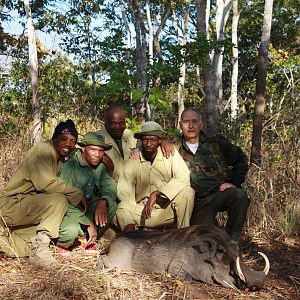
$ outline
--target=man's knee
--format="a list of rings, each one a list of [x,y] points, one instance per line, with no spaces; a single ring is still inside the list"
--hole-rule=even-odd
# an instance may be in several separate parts
[[[186,205],[190,206],[191,205],[193,206],[194,201],[195,193],[194,189],[189,186],[186,186],[183,190],[179,192],[179,194],[175,197],[174,202],[176,203],[176,207],[178,205]]]
[[[236,204],[237,204],[241,207],[248,208],[250,201],[247,194],[244,190],[237,188],[235,190],[235,200]]]
[[[66,239],[69,240],[75,240],[78,236],[81,231],[81,228],[79,223],[75,221],[74,222],[67,225],[60,229],[59,239],[62,241]]]

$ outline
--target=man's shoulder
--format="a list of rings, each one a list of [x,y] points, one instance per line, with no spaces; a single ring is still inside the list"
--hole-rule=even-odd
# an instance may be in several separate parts
[[[52,140],[48,140],[44,142],[40,142],[34,145],[28,152],[29,155],[39,154],[50,153],[54,151],[54,148]]]
[[[134,134],[131,130],[126,128],[123,133],[122,138],[123,139],[131,139],[136,141],[135,137],[134,139]]]

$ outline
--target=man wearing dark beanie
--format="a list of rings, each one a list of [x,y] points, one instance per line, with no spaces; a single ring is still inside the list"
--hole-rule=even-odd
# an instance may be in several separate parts
[[[3,191],[0,195],[0,251],[4,252],[9,256],[17,256],[19,257],[30,256],[30,261],[41,266],[48,266],[56,262],[49,248],[50,238],[58,238],[59,227],[63,217],[67,210],[69,202],[75,206],[82,202],[86,208],[86,201],[82,194],[81,190],[65,184],[58,176],[59,171],[65,158],[69,156],[74,149],[77,141],[78,133],[72,119],[64,122],[60,122],[55,129],[52,139],[39,143],[31,148]]]

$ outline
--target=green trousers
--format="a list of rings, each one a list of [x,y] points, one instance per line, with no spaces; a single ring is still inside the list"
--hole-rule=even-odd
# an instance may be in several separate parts
[[[88,209],[86,213],[86,218],[79,217],[83,213],[78,209],[78,219],[74,213],[74,209],[72,210],[72,214],[67,212],[64,217],[60,226],[59,233],[59,237],[57,245],[67,248],[73,246],[75,241],[78,236],[83,236],[86,234],[86,230],[90,221],[86,222],[86,220],[94,220],[94,213],[98,202],[98,198],[91,200],[89,198],[88,205]],[[113,201],[107,209],[107,223],[110,224],[114,217],[117,209],[117,203]],[[104,233],[108,226],[108,225],[104,227],[96,226],[97,231],[98,235],[98,238]]]
[[[8,197],[4,196],[0,198],[0,212],[2,220],[2,224],[0,232],[0,250],[10,256],[29,256],[31,245],[31,239],[39,231],[45,232],[50,238],[58,238],[59,227],[68,206],[68,202],[64,194],[59,193],[47,194],[41,193],[37,194],[19,195],[15,197]]]
[[[226,211],[228,214],[228,218],[226,226],[226,230],[231,237],[232,241],[238,242],[246,218],[248,206],[250,202],[246,192],[238,188],[232,187],[227,189],[222,192],[218,191],[208,196],[204,197],[195,197],[195,200],[193,212],[191,219],[191,225],[198,225],[202,224],[207,225],[213,225],[217,224],[216,219],[215,219],[218,212]]]

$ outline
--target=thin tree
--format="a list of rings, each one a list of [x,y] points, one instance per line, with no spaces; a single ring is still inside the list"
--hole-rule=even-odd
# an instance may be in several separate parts
[[[212,65],[212,61],[209,53],[206,58],[206,66],[203,67],[202,75],[204,83],[204,90],[205,108],[206,128],[207,132],[212,133],[216,132],[217,105],[216,100],[216,92],[213,77],[214,79]],[[210,0],[196,0],[197,12],[196,14],[197,18],[197,32],[203,35],[209,40],[208,20],[210,13]]]
[[[233,43],[232,50],[233,57],[232,60],[232,74],[231,95],[231,120],[235,120],[237,117],[238,104],[237,100],[238,80],[238,29],[239,15],[238,4],[238,0],[233,0],[233,8],[232,29],[232,45]]]
[[[216,40],[218,44],[218,48],[213,52],[213,67],[215,79],[214,78],[215,83],[215,87],[217,99],[217,103],[221,112],[223,109],[223,84],[222,80],[223,68],[223,57],[224,47],[222,43],[224,39],[224,34],[226,25],[231,7],[231,0],[217,0],[216,23]]]
[[[256,89],[255,93],[256,97],[253,120],[252,145],[251,149],[250,162],[253,169],[253,166],[260,167],[261,163],[262,134],[263,128],[263,121],[265,106],[266,79],[267,69],[268,52],[270,37],[272,20],[272,16],[273,0],[265,0],[264,14],[264,18],[262,32],[261,42],[260,47],[258,53],[258,65],[256,85]]]
[[[27,22],[28,37],[29,57],[29,69],[31,78],[32,92],[32,97],[33,119],[32,138],[34,143],[37,143],[41,141],[41,109],[40,102],[38,96],[38,67],[37,48],[36,43],[35,30],[33,24],[32,15],[29,0],[23,0],[26,14]]]
[[[177,39],[178,45],[183,46],[187,44],[188,35],[189,31],[188,24],[189,26],[189,6],[190,5],[187,4],[183,5],[183,28],[181,28],[181,33],[178,25],[179,21],[174,11],[174,14],[173,12],[174,23],[174,27],[176,31],[177,35]],[[177,101],[178,103],[178,115],[177,126],[179,129],[179,124],[182,112],[183,112],[184,108],[184,102],[185,98],[184,89],[186,77],[186,64],[184,60],[183,60],[180,66],[180,75],[178,83]],[[184,57],[186,51],[183,47],[181,50],[181,55]],[[182,33],[182,37],[181,39],[181,35]]]

